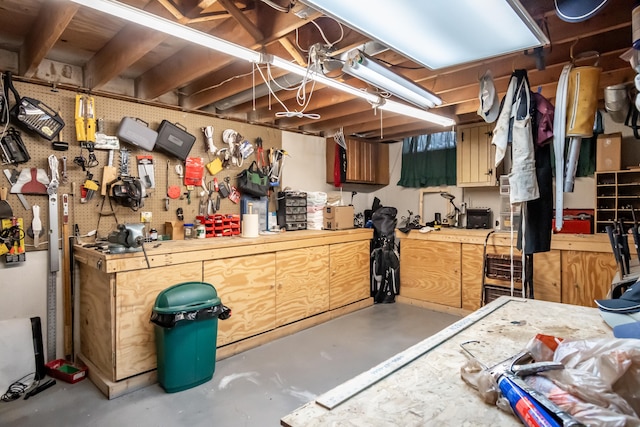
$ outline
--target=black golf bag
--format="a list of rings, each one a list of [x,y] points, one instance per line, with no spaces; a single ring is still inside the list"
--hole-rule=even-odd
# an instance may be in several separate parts
[[[371,245],[371,285],[370,294],[374,299],[374,303],[395,303],[395,297],[399,292],[399,256],[395,241],[395,234],[397,209],[393,207],[381,207],[374,211],[371,218],[374,230],[374,235]]]

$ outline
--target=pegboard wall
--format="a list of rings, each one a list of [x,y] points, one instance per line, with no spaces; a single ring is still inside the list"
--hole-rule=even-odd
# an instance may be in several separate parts
[[[65,126],[60,133],[60,140],[69,144],[68,151],[54,151],[50,141],[30,133],[11,123],[20,133],[31,158],[29,162],[17,165],[2,165],[2,169],[40,168],[49,171],[48,158],[53,153],[58,159],[62,178],[62,157],[66,157],[68,182],[60,185],[58,191],[60,198],[60,227],[62,223],[62,194],[69,194],[69,229],[72,234],[73,225],[78,224],[80,236],[97,229],[98,236],[105,237],[117,227],[113,216],[100,216],[101,209],[105,212],[110,211],[109,201],[104,199],[98,190],[90,201],[81,204],[80,189],[86,178],[86,173],[72,161],[77,156],[88,156],[87,150],[81,148],[76,138],[75,123],[75,100],[76,92],[23,82],[13,82],[20,95],[37,99],[58,112],[65,122]],[[265,155],[269,148],[281,148],[281,130],[216,118],[204,114],[190,113],[141,103],[98,96],[94,96],[96,118],[104,120],[104,134],[115,136],[122,117],[139,118],[147,123],[151,129],[157,130],[163,120],[182,125],[197,139],[188,157],[202,157],[205,164],[215,158],[207,150],[202,128],[206,126],[214,126],[214,143],[219,149],[227,146],[222,139],[222,132],[227,129],[233,129],[253,144],[258,137],[262,138]],[[169,211],[165,210],[166,184],[179,186],[184,194],[187,190],[181,179],[175,171],[175,165],[184,164],[180,159],[155,151],[149,152],[120,141],[120,147],[130,150],[130,175],[139,176],[135,158],[140,155],[151,155],[153,160],[153,179],[156,188],[147,189],[143,207],[137,211],[112,203],[118,223],[132,223],[141,222],[141,212],[151,212],[152,218],[146,229],[156,228],[159,234],[164,234],[165,221],[178,221],[176,212],[178,208],[183,208],[184,222],[194,222],[199,209],[201,186],[191,192],[191,204],[187,198],[169,200]],[[9,194],[8,201],[16,217],[23,218],[26,229],[30,226],[33,218],[33,212],[25,210],[16,194]],[[43,229],[47,230],[48,218],[48,197],[44,195],[24,195],[30,205],[39,205]],[[220,181],[229,176],[231,185],[235,185],[237,174],[250,165],[255,158],[255,153],[245,160],[242,167],[230,166],[214,176]],[[94,150],[99,164],[88,170],[94,175],[93,179],[102,183],[103,169],[108,163],[109,150]],[[234,204],[230,199],[222,199],[218,213],[227,214],[240,214],[240,204]],[[27,250],[47,250],[47,244],[41,244],[35,249],[31,237],[26,237]],[[0,187],[11,187],[4,174],[0,178]],[[115,150],[113,166],[119,167],[119,152]],[[207,183],[215,178],[205,169],[205,179]],[[14,104],[13,96],[10,96],[10,105]],[[47,241],[46,233],[40,240]],[[170,166],[167,176],[167,160]]]

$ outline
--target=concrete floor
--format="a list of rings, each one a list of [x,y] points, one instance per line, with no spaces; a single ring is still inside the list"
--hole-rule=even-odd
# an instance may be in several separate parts
[[[0,425],[16,427],[93,426],[101,427],[158,426],[257,426],[278,426],[282,417],[321,394],[457,321],[460,317],[397,303],[369,307],[217,362],[213,379],[203,385],[177,393],[168,394],[157,384],[109,401],[88,379],[72,385],[60,381],[53,387],[27,400],[22,399],[8,403],[0,402]]]

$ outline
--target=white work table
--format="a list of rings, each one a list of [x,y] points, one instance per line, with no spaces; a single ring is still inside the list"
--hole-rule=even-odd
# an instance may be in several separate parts
[[[282,418],[280,424],[287,427],[340,426],[424,426],[428,425],[475,426],[517,426],[521,424],[517,418],[483,402],[477,392],[463,382],[460,376],[460,369],[468,359],[460,349],[460,343],[476,339],[481,342],[467,347],[485,364],[492,365],[518,353],[532,337],[539,333],[571,339],[614,337],[611,330],[603,321],[597,309],[573,305],[506,297],[501,297],[443,330],[364,373],[327,392]],[[396,370],[398,364],[413,357],[418,357]]]

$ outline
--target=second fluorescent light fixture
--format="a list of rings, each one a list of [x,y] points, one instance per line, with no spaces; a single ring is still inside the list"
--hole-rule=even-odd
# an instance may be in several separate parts
[[[348,57],[342,69],[346,73],[388,92],[404,100],[424,109],[431,108],[442,104],[442,100],[434,94],[426,90],[400,75],[395,73],[387,67],[370,58],[358,50],[349,51]]]

